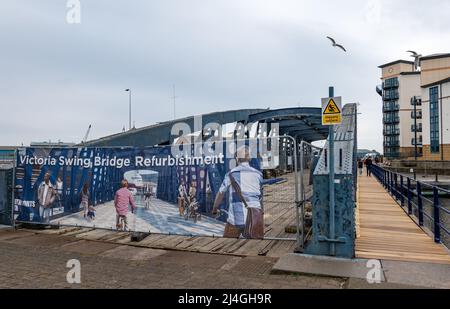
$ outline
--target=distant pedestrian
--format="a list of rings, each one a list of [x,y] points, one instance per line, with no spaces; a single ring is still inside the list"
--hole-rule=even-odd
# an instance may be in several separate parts
[[[360,158],[359,160],[358,158],[357,165],[359,172],[360,177],[363,173],[363,167],[364,165],[362,160]]]
[[[370,156],[365,160],[366,168],[366,174],[367,176],[371,176],[372,170],[372,160]]]
[[[128,189],[128,181],[124,179],[121,183],[121,188],[117,191],[115,195],[114,204],[116,211],[116,228],[119,230],[126,230],[128,226],[127,225],[127,220],[128,208],[130,204],[132,208],[132,213],[134,213],[136,206],[133,197],[132,193]]]

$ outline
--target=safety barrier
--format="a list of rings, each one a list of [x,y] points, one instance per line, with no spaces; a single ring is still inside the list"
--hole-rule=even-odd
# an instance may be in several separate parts
[[[289,136],[271,136],[266,138],[218,140],[211,144],[203,143],[166,146],[162,147],[91,147],[69,148],[22,148],[18,150],[16,161],[14,210],[16,222],[49,225],[89,227],[93,228],[194,236],[217,236],[236,235],[226,230],[230,218],[240,218],[246,214],[238,205],[243,197],[252,206],[259,204],[258,198],[262,198],[263,218],[258,224],[264,226],[264,239],[297,239],[292,227],[298,232],[299,228],[296,224],[296,202],[298,198],[298,151],[296,139]],[[121,185],[121,179],[127,179],[136,206],[132,214],[125,208],[122,222],[116,207],[115,196]],[[237,159],[236,152],[244,146],[250,150],[249,167],[242,167],[242,174],[237,166],[246,160]],[[237,171],[233,176],[242,193],[238,193],[227,176],[235,167]],[[252,177],[258,173],[262,174],[260,189]],[[220,199],[217,209],[212,208],[220,191]],[[234,224],[242,229],[244,222]],[[178,154],[179,147],[185,149]]]
[[[13,168],[0,168],[0,224],[7,225],[12,225],[13,221],[13,189],[12,191],[13,183]]]
[[[376,178],[410,217],[421,227],[427,232],[432,234],[435,242],[444,244],[448,248],[450,248],[450,190],[445,189],[386,169],[378,165],[374,164],[371,168],[373,174]]]

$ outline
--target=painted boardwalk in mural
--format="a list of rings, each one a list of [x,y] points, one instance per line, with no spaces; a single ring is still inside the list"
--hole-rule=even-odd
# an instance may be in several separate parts
[[[210,217],[202,215],[201,219],[194,223],[193,219],[186,220],[180,215],[176,205],[152,197],[148,208],[146,208],[144,199],[139,195],[134,197],[137,208],[135,214],[131,213],[131,208],[127,216],[128,224],[128,229],[133,231],[183,235],[204,236],[222,236],[223,234],[225,223]],[[84,218],[83,211],[57,219],[51,221],[52,224],[66,225],[112,229],[116,229],[116,213],[113,200],[95,207],[96,213],[94,220]]]

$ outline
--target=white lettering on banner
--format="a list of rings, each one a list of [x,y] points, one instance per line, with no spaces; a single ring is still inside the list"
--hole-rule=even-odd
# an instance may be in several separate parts
[[[34,208],[36,203],[35,201],[28,201],[17,199],[14,200],[14,205],[18,207],[19,206],[30,208]]]
[[[61,156],[56,159],[51,157],[23,156],[18,157],[21,165],[43,165],[54,166],[58,164],[60,166],[71,166],[87,168],[98,167],[114,167],[120,169],[124,167],[130,167],[134,161],[134,166],[139,167],[183,166],[205,165],[218,164],[223,164],[225,157],[223,153],[218,153],[220,154],[208,156],[178,156],[174,157],[170,155],[163,157],[153,155],[151,158],[146,158],[142,156],[135,156],[132,161],[132,158],[108,157],[102,157],[96,156],[92,158],[83,158],[75,156],[71,158]]]

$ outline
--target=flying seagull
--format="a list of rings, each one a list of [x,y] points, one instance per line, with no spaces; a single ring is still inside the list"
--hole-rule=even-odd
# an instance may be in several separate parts
[[[420,58],[422,55],[417,53],[417,52],[410,50],[406,52],[412,53],[411,54],[410,56],[414,58],[414,65],[415,71],[418,71],[418,69],[420,65]]]
[[[341,48],[345,53],[346,51],[346,49],[341,45],[336,43],[336,41],[332,38],[328,36],[326,37],[332,42],[332,46],[335,47]]]

